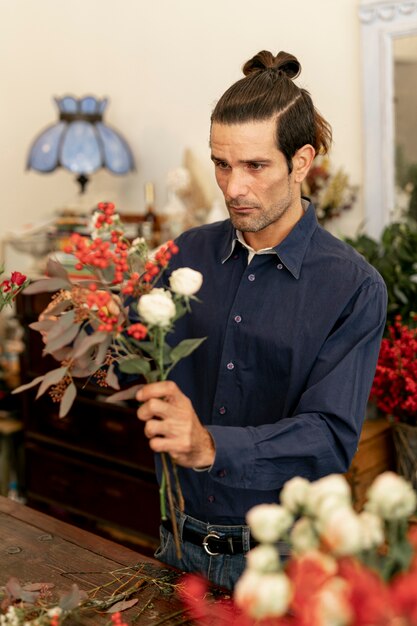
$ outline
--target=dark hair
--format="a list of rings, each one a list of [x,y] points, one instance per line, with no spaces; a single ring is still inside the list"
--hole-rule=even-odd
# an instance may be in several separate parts
[[[297,86],[293,81],[301,72],[301,66],[296,57],[288,53],[280,51],[275,57],[271,52],[261,51],[243,65],[245,77],[232,85],[222,96],[215,106],[211,118],[211,123],[236,124],[252,121],[269,119],[275,115],[277,120],[276,135],[277,148],[285,155],[290,173],[292,169],[292,158],[298,149],[307,144],[313,145],[318,155],[328,153],[332,139],[331,127],[315,108],[308,91]]]

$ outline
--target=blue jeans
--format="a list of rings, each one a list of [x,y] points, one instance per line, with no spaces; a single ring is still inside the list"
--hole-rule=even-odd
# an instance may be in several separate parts
[[[232,590],[235,584],[245,568],[245,553],[235,555],[221,554],[212,557],[202,547],[181,539],[185,522],[188,528],[203,535],[214,532],[220,536],[239,537],[242,541],[244,551],[247,552],[250,548],[250,530],[248,526],[231,526],[207,524],[179,512],[177,518],[182,554],[181,560],[177,558],[173,534],[160,526],[160,545],[155,554],[155,558],[182,571],[201,574],[209,581],[219,586]]]

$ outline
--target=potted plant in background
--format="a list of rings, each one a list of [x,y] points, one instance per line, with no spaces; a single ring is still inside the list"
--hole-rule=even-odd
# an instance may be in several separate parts
[[[397,471],[409,480],[417,491],[417,330],[415,323],[417,316],[408,324],[402,321],[401,316],[397,316],[394,322],[387,327],[387,336],[383,338],[374,379],[370,396],[370,400],[375,402],[379,411],[386,415],[392,424],[393,434],[397,463]]]
[[[379,272],[386,283],[388,295],[387,328],[394,323],[397,315],[401,315],[403,320],[407,320],[417,313],[417,222],[410,217],[402,222],[394,222],[386,226],[379,241],[361,233],[355,238],[348,238],[345,240],[369,261]]]
[[[348,243],[358,250],[381,274],[387,286],[388,297],[387,320],[369,403],[370,411],[375,407],[380,415],[384,415],[391,422],[396,456],[397,471],[411,481],[417,490],[417,337],[416,333],[417,307],[417,222],[408,214],[402,222],[394,222],[386,226],[379,241],[373,239],[364,234],[360,234],[354,239],[347,239]]]

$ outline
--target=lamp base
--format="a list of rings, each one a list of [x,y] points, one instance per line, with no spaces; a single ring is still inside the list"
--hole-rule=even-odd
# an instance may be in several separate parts
[[[80,174],[76,179],[80,186],[80,194],[81,194],[85,193],[87,184],[88,184],[89,180],[89,179],[86,175],[82,174]]]

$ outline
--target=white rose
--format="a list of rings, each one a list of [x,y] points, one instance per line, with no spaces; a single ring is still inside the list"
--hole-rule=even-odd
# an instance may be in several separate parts
[[[159,295],[167,298],[171,300],[172,300],[172,296],[171,292],[163,288],[156,288],[154,287],[149,293],[152,295]]]
[[[357,513],[351,507],[343,506],[330,512],[329,516],[320,520],[319,532],[322,540],[334,555],[339,556],[344,556],[358,553],[362,547],[362,527],[360,519]]]
[[[191,296],[198,292],[201,287],[203,281],[203,277],[201,273],[188,267],[184,267],[173,271],[169,280],[170,286],[174,293],[184,296]]]
[[[306,505],[308,510],[312,515],[316,514],[320,505],[324,499],[330,497],[339,499],[340,503],[351,504],[351,492],[350,487],[346,480],[342,475],[336,474],[331,474],[311,483],[308,492]]]
[[[175,304],[171,298],[161,293],[151,293],[142,295],[139,300],[138,307],[137,307],[139,315],[143,321],[152,326],[167,327],[169,326],[176,313],[176,309]]]
[[[362,550],[369,550],[380,545],[385,541],[383,523],[380,517],[367,511],[363,511],[358,515],[362,526]]]
[[[263,545],[260,545],[252,549],[246,554],[247,566],[250,569],[262,573],[266,573],[275,572],[279,570],[280,563],[279,552],[274,546],[267,544]]]
[[[313,523],[310,519],[304,517],[298,520],[294,525],[290,533],[291,545],[295,553],[300,554],[316,549],[319,545],[319,538]]]
[[[293,517],[285,508],[277,504],[262,504],[256,506],[249,510],[246,516],[247,523],[250,526],[253,537],[260,542],[269,543],[274,543],[280,539],[283,534],[290,528],[293,522]]]
[[[252,570],[246,570],[236,584],[234,591],[234,600],[236,604],[252,617],[256,619],[260,619],[270,616],[280,616],[285,614],[289,606],[292,596],[292,589],[290,581],[285,574],[281,573],[261,574]]]
[[[376,478],[367,492],[367,497],[368,501],[365,505],[365,509],[381,517],[386,520],[394,520],[406,518],[415,512],[417,501],[416,495],[410,483],[400,476],[392,472],[384,472]]]
[[[289,510],[292,514],[296,515],[303,510],[310,486],[310,482],[304,478],[300,477],[295,477],[284,484],[284,485],[280,495],[280,501],[283,506]]]
[[[325,583],[313,598],[313,603],[310,610],[314,616],[313,623],[325,626],[346,626],[352,623],[353,617],[353,613],[349,598],[349,594],[350,590],[349,585],[345,580],[335,577]]]

